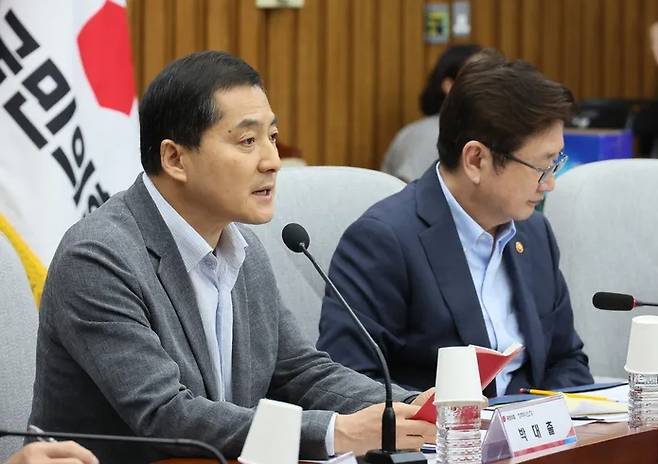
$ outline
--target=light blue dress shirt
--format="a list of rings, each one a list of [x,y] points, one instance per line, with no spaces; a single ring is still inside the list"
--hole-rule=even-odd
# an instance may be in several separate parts
[[[495,237],[483,229],[460,205],[447,187],[439,171],[439,162],[436,166],[437,176],[446,199],[458,233],[480,304],[491,348],[502,352],[515,342],[524,344],[524,339],[521,333],[513,305],[513,288],[507,271],[502,261],[504,248],[516,233],[515,223],[511,221],[499,228]],[[502,369],[496,378],[497,395],[504,395],[511,378],[511,373],[519,368],[525,360],[525,352],[523,351]]]
[[[143,181],[158,210],[171,233],[178,248],[195,293],[210,357],[216,373],[220,400],[231,401],[232,397],[231,385],[233,322],[233,309],[231,293],[246,255],[245,250],[247,243],[235,225],[231,223],[222,232],[218,245],[214,250],[195,230],[162,196],[147,175],[142,174]]]
[[[196,296],[210,357],[216,372],[220,395],[220,400],[231,401],[232,397],[231,387],[233,307],[231,293],[246,255],[245,249],[248,244],[235,225],[231,223],[223,230],[217,247],[214,251],[205,240],[178,213],[162,196],[147,175],[142,174],[143,182],[174,239],[178,248],[191,281]],[[334,439],[334,431],[337,414],[333,413],[325,439],[325,446],[330,457],[335,452]]]

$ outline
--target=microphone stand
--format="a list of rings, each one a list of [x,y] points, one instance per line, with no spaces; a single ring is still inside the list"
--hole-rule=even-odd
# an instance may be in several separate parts
[[[634,305],[635,307],[639,307],[643,306],[648,307],[658,307],[658,303],[644,302],[635,300]]]
[[[348,312],[352,319],[369,341],[376,354],[382,369],[385,382],[386,395],[385,400],[385,406],[382,416],[382,426],[381,449],[368,451],[365,456],[365,462],[372,464],[394,464],[398,463],[417,464],[426,464],[427,460],[422,453],[413,451],[396,451],[396,421],[392,398],[392,383],[389,370],[382,351],[335,286],[308,251],[305,242],[298,242],[301,251],[309,260],[343,306]]]

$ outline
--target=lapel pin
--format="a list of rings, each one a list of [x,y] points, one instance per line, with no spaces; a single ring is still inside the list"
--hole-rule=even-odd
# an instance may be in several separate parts
[[[522,254],[524,251],[524,246],[521,241],[516,241],[515,244],[515,248],[517,252],[517,253]]]

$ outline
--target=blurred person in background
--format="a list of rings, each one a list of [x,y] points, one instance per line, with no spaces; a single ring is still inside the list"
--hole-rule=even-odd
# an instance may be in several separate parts
[[[402,128],[396,135],[385,155],[381,170],[408,182],[420,177],[431,164],[438,159],[437,143],[439,128],[439,114],[441,106],[463,64],[473,55],[482,49],[479,45],[469,44],[452,46],[441,55],[428,79],[425,87],[420,97],[420,108],[424,117]]]
[[[642,108],[637,114],[633,123],[633,131],[638,140],[638,156],[658,158],[658,100],[654,100]],[[658,21],[650,25],[649,34],[652,55],[657,66],[658,64]],[[657,93],[658,98],[658,88]]]

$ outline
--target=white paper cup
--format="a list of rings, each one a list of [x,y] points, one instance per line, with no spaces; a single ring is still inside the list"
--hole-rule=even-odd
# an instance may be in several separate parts
[[[650,315],[636,316],[632,320],[625,370],[629,373],[640,374],[658,374],[658,316]]]
[[[435,404],[451,403],[456,405],[463,404],[482,403],[483,399],[480,382],[479,372],[475,350],[471,345],[463,347],[449,347],[439,348],[438,352],[436,380]]]
[[[265,399],[261,399],[258,405],[243,448],[238,460],[241,464],[270,464],[274,462],[282,464],[298,464],[299,454],[302,411],[301,407],[287,403]]]

